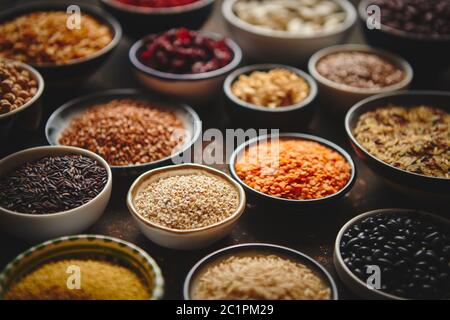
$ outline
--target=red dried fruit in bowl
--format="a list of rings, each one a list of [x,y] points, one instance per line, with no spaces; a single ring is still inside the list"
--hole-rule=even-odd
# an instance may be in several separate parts
[[[160,71],[179,74],[192,74],[208,72],[219,69],[227,65],[233,58],[233,53],[226,43],[225,39],[216,40],[202,35],[195,31],[191,31],[185,28],[173,29],[163,33],[149,37],[147,42],[139,54],[140,61],[149,67]]]

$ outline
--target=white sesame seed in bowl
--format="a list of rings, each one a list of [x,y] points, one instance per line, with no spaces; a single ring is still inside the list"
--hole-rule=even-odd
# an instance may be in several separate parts
[[[136,179],[128,192],[127,203],[129,210],[143,233],[152,241],[162,246],[175,249],[194,249],[208,246],[229,234],[243,212],[245,208],[246,199],[244,189],[230,177],[221,171],[200,164],[182,164],[180,165],[168,166],[148,171]]]

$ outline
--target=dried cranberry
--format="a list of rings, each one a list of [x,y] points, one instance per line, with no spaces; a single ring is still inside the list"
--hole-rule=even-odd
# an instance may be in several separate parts
[[[225,39],[215,40],[204,36],[195,31],[191,31],[185,28],[181,28],[170,30],[160,34],[151,36],[139,55],[140,60],[146,65],[152,68],[160,71],[180,74],[201,73],[215,70],[223,67],[229,63],[233,57],[233,53],[226,43]]]

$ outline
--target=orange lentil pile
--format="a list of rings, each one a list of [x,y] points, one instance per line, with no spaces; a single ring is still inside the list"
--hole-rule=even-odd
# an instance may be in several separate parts
[[[235,169],[240,179],[251,188],[269,195],[282,198],[298,200],[315,199],[326,197],[336,193],[346,185],[350,178],[351,172],[351,166],[342,155],[335,151],[316,142],[297,139],[281,139],[262,142],[247,149],[236,162]]]

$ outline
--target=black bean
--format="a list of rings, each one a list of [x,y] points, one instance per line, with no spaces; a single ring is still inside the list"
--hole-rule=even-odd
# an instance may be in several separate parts
[[[397,261],[394,265],[397,267],[402,267],[402,268],[406,266],[408,263],[406,260],[401,260]]]
[[[349,240],[346,245],[346,248],[351,248],[355,246],[353,245],[360,243],[360,239],[358,238],[354,238],[350,240]]]
[[[382,257],[383,253],[383,251],[379,249],[377,249],[373,251],[372,255],[374,259],[376,259]]]
[[[398,248],[397,246],[397,251],[403,254],[404,255],[410,254],[409,253],[409,252],[406,248],[399,246]]]
[[[414,257],[415,258],[420,258],[424,256],[426,251],[426,248],[421,248],[421,249],[415,252]]]
[[[425,237],[424,239],[428,241],[432,240],[434,238],[439,236],[439,232],[435,231],[431,233],[426,236]]]
[[[382,265],[389,266],[393,266],[393,263],[389,260],[385,258],[380,258],[376,260],[378,261],[377,262]]]
[[[371,251],[369,247],[366,246],[362,246],[360,247],[356,250],[355,250],[359,255],[364,256],[370,254]]]

